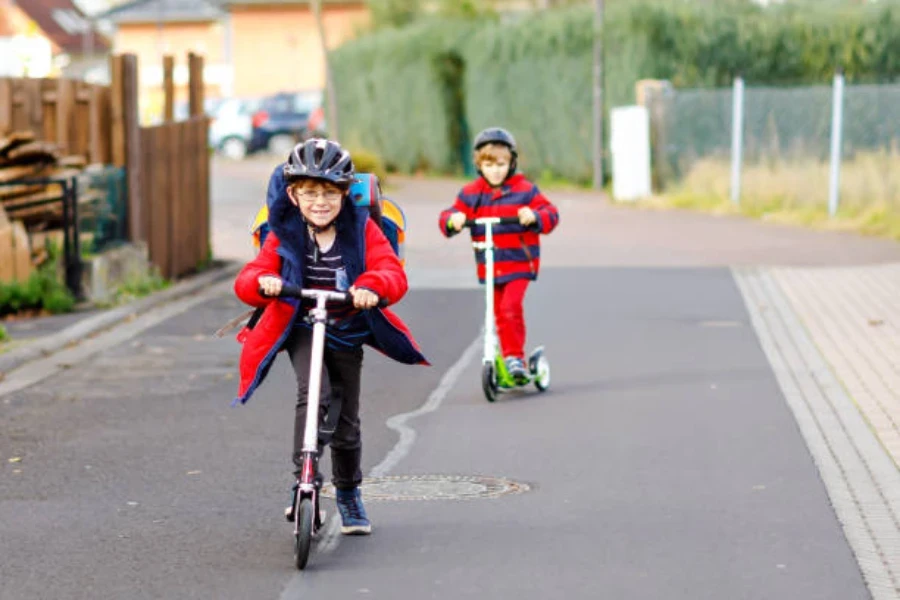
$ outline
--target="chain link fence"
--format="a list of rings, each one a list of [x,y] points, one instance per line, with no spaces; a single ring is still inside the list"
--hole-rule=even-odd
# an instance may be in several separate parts
[[[82,243],[83,251],[90,253],[100,253],[110,248],[123,244],[128,240],[127,223],[127,201],[125,168],[104,166],[97,168],[91,168],[82,172],[78,179],[79,212],[78,210],[79,230],[83,238]]]
[[[646,102],[651,118],[655,188],[755,205],[763,210],[781,208],[854,211],[871,208],[900,211],[900,85],[845,85],[841,84],[800,87],[760,87],[737,85],[727,89],[699,90],[674,90],[667,86],[648,93]],[[736,117],[743,126],[734,127]]]

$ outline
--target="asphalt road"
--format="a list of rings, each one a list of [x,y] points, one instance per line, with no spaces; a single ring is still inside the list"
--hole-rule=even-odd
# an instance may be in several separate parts
[[[759,347],[730,272],[723,269],[550,269],[529,294],[530,341],[546,345],[555,378],[549,393],[509,394],[492,406],[481,397],[476,351],[433,411],[407,422],[418,437],[387,475],[496,476],[528,485],[528,491],[484,499],[373,501],[368,504],[376,532],[369,538],[343,538],[312,558],[309,571],[299,576],[292,567],[290,526],[280,516],[289,485],[292,377],[283,359],[257,397],[245,407],[230,409],[237,345],[208,336],[241,306],[226,294],[151,329],[131,342],[3,400],[3,457],[14,451],[23,461],[5,465],[0,485],[0,537],[3,541],[0,598],[302,598],[312,590],[329,597],[430,598],[492,597],[739,598],[867,598],[868,594],[812,462]],[[478,335],[481,296],[470,290],[416,290],[401,307],[435,367],[400,367],[369,351],[365,365],[364,468],[370,472],[397,443],[397,434],[384,425],[390,416],[418,409]]]
[[[579,193],[555,195],[564,215],[559,229],[546,243],[544,273],[528,294],[529,346],[545,344],[554,374],[550,392],[509,394],[489,405],[480,393],[478,340],[483,298],[471,284],[471,253],[463,242],[439,243],[433,220],[457,184],[412,180],[396,189],[411,222],[409,249],[415,287],[399,307],[434,367],[399,366],[369,350],[364,364],[364,469],[367,474],[412,478],[389,486],[366,484],[373,536],[349,539],[324,533],[304,574],[293,569],[291,529],[282,516],[290,485],[293,375],[282,358],[250,405],[232,409],[238,351],[235,340],[210,337],[222,323],[244,309],[223,285],[210,298],[71,368],[0,400],[0,599],[281,598],[439,598],[818,599],[851,600],[870,597],[819,477],[759,343],[727,264],[855,264],[899,259],[900,247],[883,242],[681,213],[660,213],[618,208]],[[261,201],[270,164],[214,165],[215,254],[236,259],[250,254],[245,228]],[[463,499],[381,499],[378,492],[476,494],[483,489],[474,477],[518,483],[515,492]]]

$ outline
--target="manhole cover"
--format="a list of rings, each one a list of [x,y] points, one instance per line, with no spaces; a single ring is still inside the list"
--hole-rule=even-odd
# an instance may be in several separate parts
[[[494,498],[504,495],[521,493],[530,490],[530,485],[501,478],[475,476],[421,475],[419,476],[388,476],[363,480],[362,489],[364,500],[383,501],[430,500],[460,500]],[[329,484],[322,489],[322,496],[334,498],[334,488]]]

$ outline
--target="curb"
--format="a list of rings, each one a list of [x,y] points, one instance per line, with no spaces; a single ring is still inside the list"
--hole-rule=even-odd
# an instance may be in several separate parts
[[[95,334],[114,327],[122,322],[133,318],[161,305],[194,293],[227,278],[236,276],[242,265],[238,263],[231,262],[181,281],[170,288],[150,295],[125,305],[86,318],[56,333],[44,336],[0,356],[0,379],[7,373],[31,361],[48,356],[64,348],[76,345],[82,340]]]

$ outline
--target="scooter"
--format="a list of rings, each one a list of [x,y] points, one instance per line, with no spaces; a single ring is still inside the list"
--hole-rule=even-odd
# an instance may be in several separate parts
[[[321,528],[323,524],[319,503],[322,480],[318,472],[319,449],[318,445],[319,407],[327,312],[326,304],[330,302],[347,304],[353,301],[349,293],[324,290],[308,289],[285,283],[278,297],[305,298],[315,300],[316,304],[309,312],[313,323],[312,344],[306,418],[302,449],[302,466],[294,489],[293,510],[285,515],[294,523],[294,547],[295,567],[300,570],[305,569],[310,553],[312,539]]]
[[[464,227],[484,226],[485,230],[484,242],[473,242],[473,248],[485,251],[485,318],[483,356],[481,377],[483,391],[488,402],[495,402],[499,393],[522,388],[533,383],[541,393],[549,388],[551,375],[549,363],[545,355],[543,346],[536,347],[529,355],[527,363],[528,375],[526,379],[515,380],[509,373],[499,349],[499,343],[496,332],[494,312],[494,255],[493,226],[519,223],[518,217],[486,217],[466,221]]]

